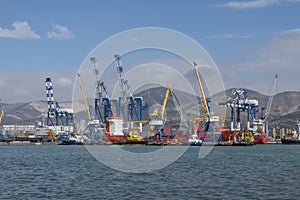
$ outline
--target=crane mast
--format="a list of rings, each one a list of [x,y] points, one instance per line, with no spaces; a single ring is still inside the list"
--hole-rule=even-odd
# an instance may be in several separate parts
[[[264,123],[267,119],[270,113],[273,99],[273,96],[276,94],[277,90],[276,92],[277,88],[276,89],[277,85],[277,80],[278,76],[276,73],[272,83],[270,91],[270,95],[268,101],[265,113],[263,116],[263,121]],[[275,109],[279,110],[278,108]]]
[[[86,98],[86,96],[83,88],[82,83],[80,76],[79,72],[78,74],[77,72],[77,79],[79,83],[80,88],[84,103],[85,106],[85,110],[89,121],[91,120],[91,117],[88,105]]]
[[[203,107],[207,118],[210,119],[210,112],[205,96],[203,88],[201,82],[199,72],[197,66],[197,65],[194,61],[194,66],[197,79],[199,90],[202,102],[202,105]]]
[[[4,111],[2,109],[0,117],[0,123],[1,123],[4,115]]]
[[[171,85],[167,85],[165,96],[162,104],[161,111],[161,117],[162,121],[164,118],[164,114],[168,98],[169,94],[172,96],[173,96],[172,90],[170,86]]]

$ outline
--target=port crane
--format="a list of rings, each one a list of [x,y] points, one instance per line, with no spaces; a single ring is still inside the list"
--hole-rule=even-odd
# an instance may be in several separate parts
[[[95,106],[95,115],[94,120],[98,120],[100,124],[100,122],[105,123],[108,117],[113,116],[112,107],[112,103],[117,101],[116,100],[111,99],[108,94],[107,88],[104,83],[104,82],[100,80],[99,70],[97,61],[95,57],[91,57],[90,60],[92,64],[93,70],[93,72],[95,76],[95,87],[96,85],[94,108]],[[118,103],[116,103],[117,105],[117,112],[119,112],[118,109]],[[101,110],[104,109],[104,111]]]
[[[159,122],[162,126],[163,124],[165,110],[167,103],[169,95],[169,93],[172,97],[173,95],[173,93],[171,88],[170,85],[167,85],[167,86],[163,102],[162,103],[160,111],[159,111],[157,107],[156,107],[150,115],[152,117],[157,118],[155,119],[160,119]]]
[[[276,73],[275,75],[271,85],[269,92],[269,97],[268,99],[266,108],[262,107],[261,110],[261,119],[255,120],[253,120],[253,130],[257,132],[263,136],[263,137],[267,137],[268,135],[269,130],[267,121],[270,114],[274,95],[276,95],[277,91],[277,82],[278,76]],[[278,105],[276,105],[276,107],[274,110],[274,112],[280,112],[280,110],[278,107]],[[263,110],[265,110],[264,114],[263,111]]]
[[[267,121],[268,118],[271,110],[274,94],[275,96],[277,92],[277,82],[278,76],[276,73],[275,76],[272,82],[269,94],[270,94],[267,104],[266,109],[265,107],[265,112],[262,116],[262,121],[263,119],[262,123],[263,122]],[[276,107],[274,111],[275,112],[280,112],[280,108],[279,110],[278,105],[276,105]]]
[[[100,122],[104,122],[103,116],[101,112],[101,106],[103,94],[101,89],[103,85],[104,84],[101,84],[99,72],[97,61],[95,57],[91,57],[90,60],[92,64],[93,70],[93,72],[95,76],[95,85],[96,89],[95,91],[94,108],[94,112],[95,114],[94,119],[99,121]]]
[[[198,121],[206,121],[206,127],[208,128],[210,122],[219,122],[219,116],[213,116],[212,114],[211,101],[206,99],[205,95],[201,81],[198,68],[197,63],[194,62],[194,68],[197,79],[198,86],[201,100],[202,102],[201,104],[205,113],[205,116],[201,116],[197,118],[193,118],[192,120],[194,123]]]
[[[89,121],[91,121],[91,117],[90,113],[89,108],[86,97],[83,87],[82,82],[80,76],[79,72],[78,74],[77,72],[77,78],[80,88],[81,93],[83,98],[85,109],[85,111],[87,115]]]
[[[48,108],[47,112],[46,125],[49,126],[56,126],[56,129],[60,129],[60,131],[68,132],[71,131],[71,127],[73,124],[73,110],[71,109],[61,108],[59,104],[54,98],[53,86],[52,81],[50,77],[47,77],[45,83],[46,81],[46,86],[47,100]]]
[[[205,113],[206,116],[208,121],[209,121],[211,115],[210,110],[210,108],[206,99],[203,88],[201,82],[199,73],[198,68],[196,63],[194,61],[194,66],[195,72],[197,79],[198,86],[202,103],[201,105],[203,106]]]
[[[119,98],[119,102],[122,114],[124,119],[128,121],[141,121],[143,120],[143,116],[142,112],[143,108],[143,98],[141,97],[134,97],[131,91],[131,88],[128,81],[124,77],[124,73],[123,66],[121,61],[121,57],[118,55],[114,55],[115,59],[115,61],[119,78],[119,83],[121,90],[121,97]]]
[[[231,126],[230,131],[238,130],[238,132],[241,128],[241,116],[240,118],[241,111],[243,111],[247,110],[247,130],[251,130],[250,125],[251,118],[253,120],[257,119],[256,118],[257,109],[258,105],[258,101],[254,99],[248,99],[247,91],[243,89],[239,88],[241,89],[233,89],[232,93],[227,99],[225,104],[220,104],[231,108]],[[236,128],[234,128],[234,121],[236,121]],[[236,116],[235,114],[236,111]]]
[[[0,123],[1,123],[4,116],[4,112],[5,111],[1,110],[0,119]],[[1,98],[0,101],[1,103]],[[0,107],[1,109],[1,104]]]
[[[1,123],[4,116],[4,111],[2,109],[0,116],[0,123]]]
[[[163,129],[165,118],[165,111],[169,97],[169,96],[173,97],[173,100],[175,105],[178,110],[179,106],[172,89],[170,85],[167,85],[163,101],[161,105],[160,112],[158,107],[155,107],[152,113],[150,113],[150,117],[152,118],[150,121],[149,126],[150,124],[150,130],[157,130],[160,137],[160,141],[162,141],[162,138],[163,134],[167,134],[168,136],[168,140],[169,142],[171,133],[169,133]],[[180,112],[180,109],[179,110]]]
[[[197,118],[192,118],[194,132],[192,136],[193,139],[198,138],[198,137],[197,133],[200,128],[201,130],[200,139],[203,140],[203,139],[210,140],[214,143],[216,142],[216,138],[218,141],[220,137],[219,127],[220,129],[219,120],[219,116],[213,116],[212,112],[212,108],[211,101],[206,98],[203,87],[201,81],[197,64],[195,61],[194,63],[193,63],[198,85],[201,101],[201,105],[204,111],[205,116],[201,116]],[[208,131],[212,128],[213,137],[211,134],[207,135],[207,131]],[[200,126],[199,122],[204,122],[204,126],[202,127]]]
[[[86,97],[83,87],[80,74],[78,72],[77,76],[77,80],[78,80],[81,92],[85,107],[85,111],[88,118],[88,127],[87,127],[89,130],[91,138],[94,142],[101,141],[102,141],[102,137],[101,132],[103,129],[100,128],[99,120],[93,120],[90,113],[89,108]]]

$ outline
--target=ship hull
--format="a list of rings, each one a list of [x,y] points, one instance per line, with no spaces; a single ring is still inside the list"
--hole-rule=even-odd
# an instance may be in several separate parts
[[[254,136],[254,139],[255,143],[260,144],[266,144],[268,142],[268,138],[267,137],[259,136]]]
[[[283,139],[281,140],[282,144],[300,144],[300,140],[298,139]]]

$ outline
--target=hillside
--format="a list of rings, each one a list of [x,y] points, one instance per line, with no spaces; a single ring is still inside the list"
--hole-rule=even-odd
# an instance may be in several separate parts
[[[294,127],[297,118],[300,118],[300,92],[283,92],[274,96],[271,110],[269,118],[270,124],[283,126]],[[11,104],[3,103],[0,104],[5,113],[2,124],[36,124],[39,120],[39,122],[43,121],[46,114],[47,106],[47,101],[31,101],[33,102]],[[165,88],[153,88],[149,90],[141,92],[135,95],[143,97],[146,105],[143,111],[144,118],[148,119],[150,106],[156,104],[161,104],[163,100],[165,92]],[[259,109],[258,118],[261,114],[261,108],[267,106],[268,96],[246,88],[248,95],[248,99],[255,99],[259,101]],[[176,91],[176,96],[185,102],[180,105],[181,109],[186,111],[188,110],[191,114],[196,108],[189,104],[191,103],[189,95],[183,92]],[[75,102],[75,107],[74,109],[77,120],[85,115],[82,102]],[[218,94],[211,97],[213,103],[214,109],[219,109],[217,104],[225,101],[221,99],[219,94]],[[174,104],[173,100],[169,100],[166,109],[169,110],[174,109],[175,104]],[[65,108],[72,108],[72,102],[64,102],[59,105]],[[91,113],[93,110],[93,100],[89,98],[89,105],[91,105]],[[225,91],[227,96],[231,94],[232,88]],[[273,112],[277,105],[281,112]],[[227,109],[227,124],[229,120],[229,109]],[[245,113],[242,113],[242,118],[245,118]],[[178,116],[178,113],[174,114]]]

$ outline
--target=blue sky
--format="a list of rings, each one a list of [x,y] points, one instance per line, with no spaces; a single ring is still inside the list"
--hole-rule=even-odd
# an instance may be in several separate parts
[[[25,1],[7,0],[0,0],[0,7],[0,97],[3,102],[24,102],[34,100],[45,100],[44,81],[46,76],[53,76],[56,98],[62,101],[71,100],[73,83],[76,76],[76,72],[87,55],[99,43],[114,34],[134,28],[143,27],[162,27],[176,30],[189,36],[202,45],[209,53],[221,71],[226,88],[237,87],[249,88],[267,94],[275,73],[279,74],[279,91],[300,90],[299,84],[300,62],[300,0],[264,0],[242,1],[205,1],[191,0],[187,1],[157,0],[148,1],[144,0],[85,0],[69,1],[53,0],[49,1],[29,0]]]

